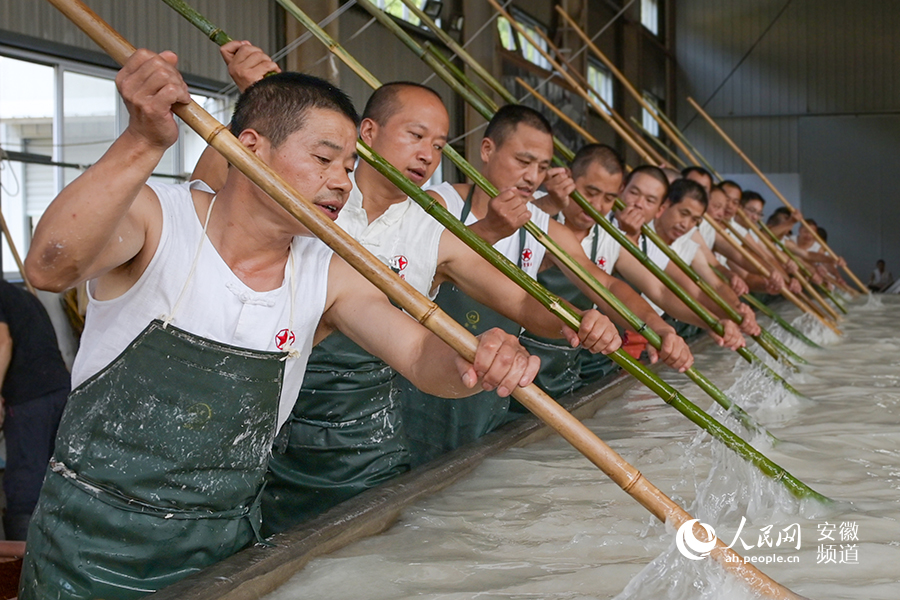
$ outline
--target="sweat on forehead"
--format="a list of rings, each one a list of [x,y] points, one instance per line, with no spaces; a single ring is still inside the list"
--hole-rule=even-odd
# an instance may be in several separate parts
[[[443,105],[443,100],[437,92],[428,86],[408,81],[386,83],[372,93],[364,109],[362,118],[371,120],[378,124],[383,125],[402,108],[400,96],[406,90],[421,90],[432,95]]]

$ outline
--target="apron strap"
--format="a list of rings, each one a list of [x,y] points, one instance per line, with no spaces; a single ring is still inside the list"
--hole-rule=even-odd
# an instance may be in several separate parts
[[[472,200],[475,188],[474,183],[470,188],[468,193],[465,199],[460,219],[464,224],[471,211]],[[527,233],[523,226],[519,231],[519,251],[518,256],[517,265],[521,270],[523,262],[523,258],[522,254],[525,248],[526,239]]]
[[[590,257],[592,262],[596,263],[597,258],[597,254],[599,235],[599,224],[595,224],[592,231],[593,238],[591,248],[591,255]]]

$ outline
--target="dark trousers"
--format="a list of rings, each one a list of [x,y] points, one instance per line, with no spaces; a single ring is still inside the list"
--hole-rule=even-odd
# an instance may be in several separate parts
[[[7,506],[3,521],[6,540],[25,540],[29,521],[38,499],[49,460],[52,456],[57,430],[69,391],[63,389],[45,396],[6,406],[6,417],[3,427],[6,439],[7,463],[3,478],[3,485]]]

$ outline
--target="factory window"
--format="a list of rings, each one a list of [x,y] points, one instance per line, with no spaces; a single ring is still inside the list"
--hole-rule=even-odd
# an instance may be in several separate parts
[[[653,115],[645,109],[642,109],[642,125],[649,133],[656,137],[659,137],[659,126]],[[643,98],[647,104],[656,109],[660,106],[660,102],[658,98],[649,92],[643,92]]]
[[[374,4],[386,12],[415,26],[422,26],[421,21],[409,8],[402,0],[375,0]],[[442,7],[442,2],[438,2],[433,0],[416,0],[415,5],[428,15],[439,26],[441,25],[440,14]]]
[[[509,21],[503,17],[499,17],[497,21],[501,45],[507,50],[518,53],[532,63],[546,70],[551,70],[551,65],[539,51],[537,47],[544,51],[548,51],[548,45],[538,32],[546,34],[546,29],[533,19],[517,10],[513,10],[511,15],[527,34],[529,38],[535,42],[536,46],[528,41],[525,36],[515,30]]]
[[[590,93],[592,97],[596,98],[598,93],[600,98],[610,107],[614,106],[613,78],[609,69],[605,65],[589,58],[587,69],[587,79],[591,89]]]
[[[100,157],[127,125],[127,112],[118,95],[114,83],[115,71],[18,51],[10,50],[0,57],[0,206],[20,255],[27,251],[33,230],[48,205],[60,190]],[[179,120],[182,133],[178,142],[168,150],[156,170],[154,180],[171,182],[186,179],[207,144]],[[227,120],[230,102],[228,97],[206,93],[193,95],[194,99],[221,121]],[[2,243],[2,271],[18,278],[16,265],[5,238]]]
[[[658,36],[660,32],[660,5],[659,0],[641,0],[641,22],[644,27],[653,34]]]

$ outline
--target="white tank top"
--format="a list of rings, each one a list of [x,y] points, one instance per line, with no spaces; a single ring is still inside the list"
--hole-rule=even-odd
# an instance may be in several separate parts
[[[525,237],[525,242],[520,254],[520,236],[518,232],[497,242],[493,247],[515,264],[521,264],[521,269],[536,280],[546,249],[533,237],[527,233]],[[444,182],[428,189],[440,195],[444,200],[448,211],[459,219],[462,214],[465,201],[450,183]],[[533,204],[528,202],[528,209],[532,212],[531,222],[535,223],[542,231],[546,232],[550,218],[548,214]],[[470,211],[464,222],[467,226],[479,221]]]
[[[593,258],[596,265],[608,274],[612,275],[621,250],[621,246],[608,232],[598,225],[591,227],[588,234],[581,242],[582,249],[588,258]],[[556,218],[560,223],[565,224],[565,217],[563,213],[559,213]],[[594,242],[595,236],[597,239],[596,256],[592,257],[592,252],[594,249]],[[534,197],[539,197],[537,192]]]
[[[704,219],[700,223],[698,227],[700,234],[709,249],[714,250],[716,238],[716,229]],[[692,235],[693,231],[688,233]]]
[[[368,250],[421,293],[433,300],[436,293],[431,293],[438,260],[440,239],[445,228],[411,199],[391,206],[375,220],[369,223],[367,214],[363,207],[363,197],[356,184],[355,179],[351,174],[353,188],[347,202],[340,212],[337,223]]]
[[[113,361],[152,320],[169,315],[184,288],[184,295],[171,321],[173,325],[198,336],[243,348],[266,351],[279,351],[288,344],[299,352],[299,357],[287,360],[277,427],[287,420],[299,392],[316,329],[325,307],[328,273],[333,251],[316,238],[294,237],[282,285],[272,291],[260,292],[252,290],[235,275],[208,240],[201,244],[203,228],[195,210],[190,191],[194,187],[212,192],[202,181],[189,184],[172,185],[150,184],[160,201],[163,223],[158,248],[142,276],[131,288],[116,299],[99,301],[90,294],[81,346],[74,363],[72,377],[73,388]],[[200,251],[195,272],[189,275],[198,247]],[[293,283],[290,270],[294,264]]]

